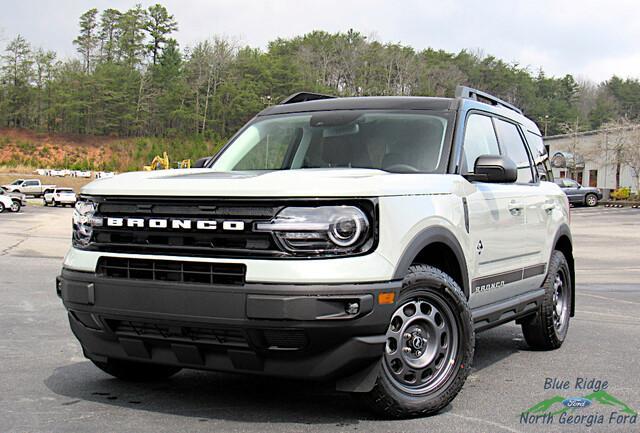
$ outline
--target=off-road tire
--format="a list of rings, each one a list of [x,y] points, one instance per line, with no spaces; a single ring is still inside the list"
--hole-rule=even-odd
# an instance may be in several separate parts
[[[459,286],[449,275],[434,267],[422,265],[413,265],[404,279],[402,291],[396,304],[399,308],[405,303],[414,299],[420,299],[420,293],[437,293],[452,311],[457,324],[458,335],[457,340],[457,349],[454,364],[437,388],[421,394],[409,393],[404,391],[385,365],[386,359],[382,358],[376,382],[371,392],[353,395],[361,398],[368,407],[387,418],[403,418],[424,416],[436,413],[448,405],[461,390],[470,370],[474,354],[475,336],[471,314],[466,298]]]
[[[536,315],[529,320],[522,323],[522,329],[525,340],[530,347],[539,350],[551,350],[559,348],[563,343],[566,337],[569,326],[571,305],[574,294],[572,289],[571,272],[566,258],[562,252],[554,249],[550,260],[547,275],[544,281],[543,287],[545,291],[544,299]],[[566,303],[568,310],[566,314],[566,324],[559,330],[554,323],[554,293],[555,291],[554,282],[561,271],[565,279],[563,283],[567,293]]]
[[[134,382],[140,382],[153,381],[165,379],[179,372],[182,368],[171,366],[114,359],[110,359],[106,362],[96,361],[92,360],[93,364],[100,369],[110,375],[122,380]]]

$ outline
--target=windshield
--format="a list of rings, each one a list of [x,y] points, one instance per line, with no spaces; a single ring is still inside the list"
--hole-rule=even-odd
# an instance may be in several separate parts
[[[343,110],[300,114],[261,118],[243,130],[215,161],[212,167],[219,171],[281,170],[315,168],[368,168],[399,172],[437,173],[443,171],[447,155],[445,143],[450,122],[448,113],[429,112],[417,113]]]
[[[72,193],[75,192],[71,189],[57,189],[57,192],[60,193]]]
[[[11,182],[11,185],[17,185],[22,183],[24,181],[21,179],[17,179],[19,180],[15,180],[12,184]]]

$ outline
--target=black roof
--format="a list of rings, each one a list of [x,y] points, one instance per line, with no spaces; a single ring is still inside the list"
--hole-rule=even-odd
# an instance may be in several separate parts
[[[385,97],[375,96],[370,97],[344,97],[312,100],[304,102],[291,103],[282,105],[275,105],[267,108],[258,114],[259,116],[266,115],[315,111],[335,110],[382,109],[413,110],[455,110],[458,106],[459,100],[452,98],[420,97],[405,97],[389,96]]]

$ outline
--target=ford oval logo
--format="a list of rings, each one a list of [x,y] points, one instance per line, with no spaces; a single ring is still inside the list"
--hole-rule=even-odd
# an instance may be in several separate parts
[[[582,408],[590,406],[592,402],[588,399],[579,397],[576,397],[572,398],[568,398],[562,401],[563,405],[569,408]]]

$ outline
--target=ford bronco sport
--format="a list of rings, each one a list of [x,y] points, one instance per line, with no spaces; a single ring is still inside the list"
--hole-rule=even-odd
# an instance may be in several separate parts
[[[353,392],[381,414],[395,418],[435,413],[447,405],[461,389],[472,365],[475,333],[514,320],[521,325],[526,342],[537,349],[555,349],[563,345],[574,309],[574,269],[567,197],[551,180],[539,129],[516,108],[488,94],[460,86],[455,98],[405,97],[337,98],[303,92],[261,112],[235,135],[216,156],[198,162],[196,169],[129,173],[91,183],[83,189],[73,216],[73,240],[56,287],[86,357],[107,373],[126,380],[156,380],[188,368],[334,381],[338,390]]]

